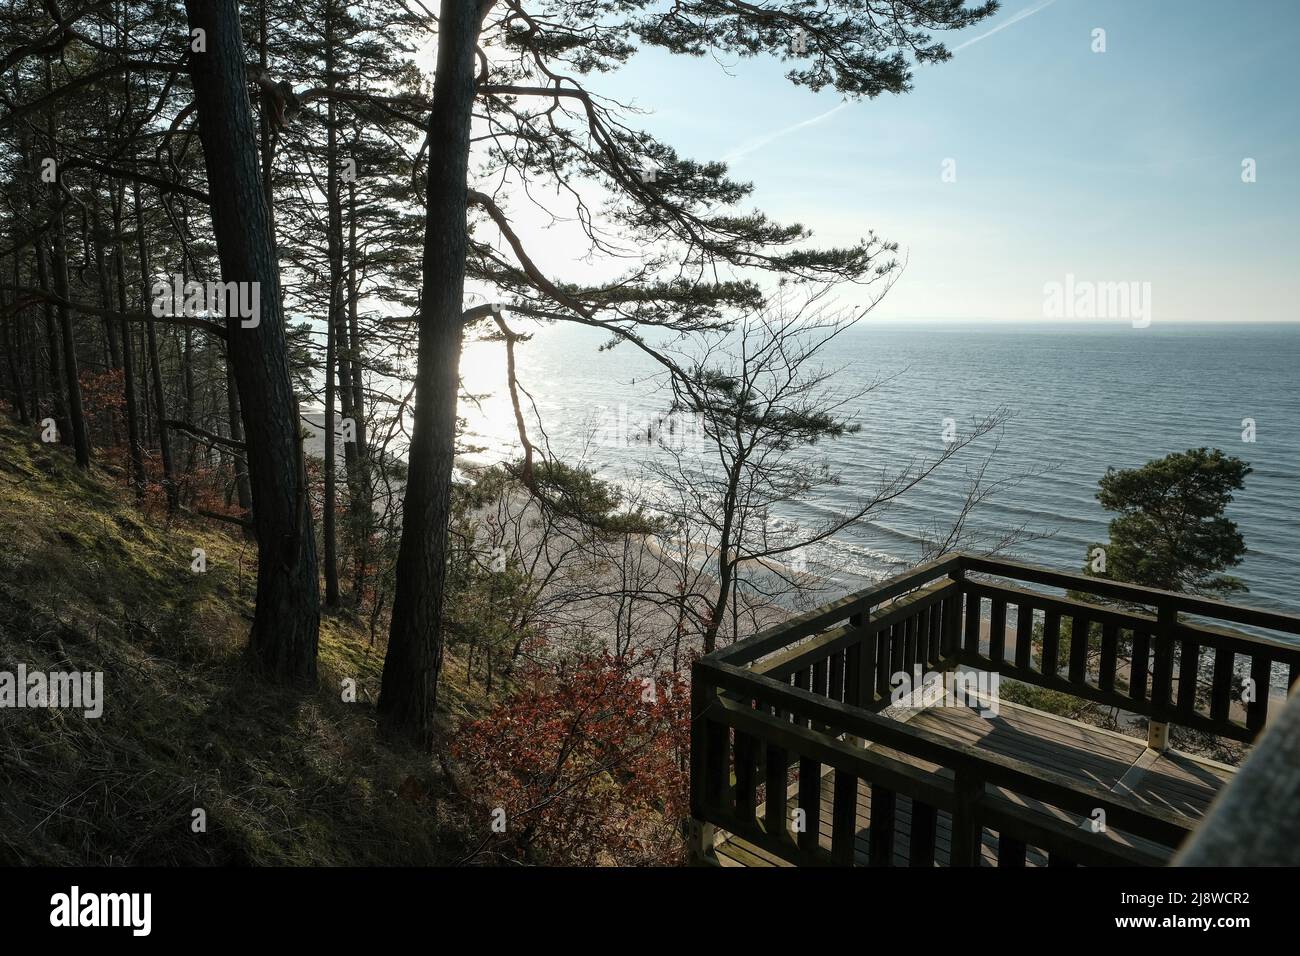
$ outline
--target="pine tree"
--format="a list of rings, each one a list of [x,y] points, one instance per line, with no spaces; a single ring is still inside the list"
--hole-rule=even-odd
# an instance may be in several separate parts
[[[652,352],[638,330],[653,326],[686,333],[720,327],[727,307],[760,307],[764,293],[749,273],[775,275],[803,282],[870,281],[892,271],[894,246],[871,236],[849,248],[818,250],[801,245],[809,235],[802,226],[775,224],[760,213],[737,214],[732,210],[750,189],[727,178],[725,165],[684,160],[672,148],[628,127],[584,86],[584,77],[617,68],[642,44],[681,54],[769,55],[798,61],[787,77],[814,90],[829,86],[852,98],[907,91],[913,63],[940,62],[950,55],[927,31],[963,28],[993,13],[996,3],[966,9],[960,0],[928,0],[882,7],[857,0],[824,4],[783,3],[765,7],[712,0],[676,3],[667,11],[647,1],[583,3],[554,0],[527,10],[518,3],[442,1],[438,21],[438,66],[428,127],[429,156],[416,406],[389,643],[379,707],[384,728],[425,748],[430,744],[441,650],[445,581],[444,551],[449,518],[459,352],[466,320],[492,318],[490,309],[465,310],[462,293],[467,270],[459,251],[471,256],[467,274],[491,283],[515,313],[568,320],[607,329],[616,338]],[[563,283],[543,274],[511,225],[509,210],[467,182],[470,128],[476,101],[493,123],[485,178],[506,173],[515,181],[543,180],[563,190],[586,178],[608,191],[617,238],[648,251],[636,268],[616,283],[591,287]],[[466,206],[484,213],[514,253],[503,257],[489,243],[469,243]],[[501,64],[478,58],[482,44],[508,54]],[[610,239],[588,223],[591,240],[600,249]],[[712,280],[719,272],[736,273],[736,279]]]

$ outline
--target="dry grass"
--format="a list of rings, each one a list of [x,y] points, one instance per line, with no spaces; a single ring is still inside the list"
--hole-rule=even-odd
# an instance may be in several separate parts
[[[444,775],[428,757],[388,749],[375,740],[373,713],[384,649],[369,647],[365,624],[342,615],[322,619],[319,689],[300,693],[272,687],[250,676],[240,664],[255,573],[255,549],[223,527],[143,514],[104,471],[81,474],[63,449],[41,444],[4,421],[0,434],[0,669],[103,671],[105,712],[98,720],[67,710],[0,710],[0,864],[428,864],[458,860],[466,846]],[[480,702],[457,681],[458,663],[451,659],[443,691],[453,712],[472,712]],[[358,703],[343,703],[338,689],[344,676],[359,682]],[[193,546],[207,550],[208,572],[189,570]],[[195,808],[206,810],[207,832],[194,834],[191,825]]]

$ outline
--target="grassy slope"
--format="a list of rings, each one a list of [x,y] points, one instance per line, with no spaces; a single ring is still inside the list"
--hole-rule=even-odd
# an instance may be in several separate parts
[[[0,417],[0,669],[104,671],[104,715],[92,721],[73,711],[0,709],[0,863],[261,864],[433,863],[455,860],[462,846],[441,775],[426,757],[387,750],[375,740],[372,701],[378,690],[383,648],[371,648],[364,623],[341,615],[321,620],[320,689],[299,693],[267,686],[240,667],[255,577],[255,549],[224,527],[142,512],[105,472],[80,473],[64,449],[41,444]],[[442,696],[453,712],[477,707],[458,681],[458,661],[450,658]],[[357,679],[360,703],[345,704],[337,691],[344,676]],[[189,570],[193,546],[207,550],[207,573]],[[206,809],[207,833],[191,832],[192,810]]]

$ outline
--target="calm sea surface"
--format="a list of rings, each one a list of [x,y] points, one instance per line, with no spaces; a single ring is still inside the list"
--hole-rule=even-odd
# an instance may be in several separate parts
[[[1054,569],[1080,570],[1088,542],[1105,541],[1107,516],[1093,496],[1106,467],[1129,468],[1174,451],[1209,445],[1246,459],[1254,469],[1230,510],[1250,550],[1237,572],[1251,588],[1240,600],[1263,608],[1300,613],[1300,325],[1131,325],[884,324],[867,321],[839,338],[823,364],[842,369],[834,381],[848,392],[883,377],[897,376],[850,408],[862,431],[818,449],[843,476],[843,486],[775,517],[809,527],[915,457],[940,452],[945,417],[964,424],[1005,404],[1015,413],[1003,434],[993,470],[1002,475],[1051,466],[982,506],[972,524],[982,532],[1022,525],[1051,537],[1018,545],[1016,556]],[[625,436],[665,407],[651,362],[625,345],[602,353],[603,336],[581,327],[545,328],[517,351],[520,380],[532,394],[552,448],[561,454],[582,455],[608,478],[635,481],[648,449]],[[965,464],[958,462],[928,480],[884,512],[808,550],[808,569],[833,580],[838,591],[861,587],[916,559],[922,534],[949,521],[965,494]],[[485,460],[518,454],[501,374],[500,345],[483,343],[468,347],[463,372],[468,389],[485,395],[479,407],[461,406]],[[1243,418],[1255,420],[1255,442],[1242,441]]]

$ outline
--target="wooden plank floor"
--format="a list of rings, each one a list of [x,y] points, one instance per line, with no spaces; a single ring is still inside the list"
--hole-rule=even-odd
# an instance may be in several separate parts
[[[1004,702],[997,717],[982,717],[974,710],[962,707],[936,707],[907,714],[910,723],[966,743],[1030,763],[1191,817],[1200,817],[1234,770],[1230,767],[1175,751],[1160,753],[1148,750],[1142,740]],[[792,865],[734,836],[721,834],[715,846],[718,860],[723,866],[785,866]],[[866,865],[871,821],[871,787],[859,783],[856,814],[855,864]],[[911,822],[911,799],[899,794],[895,822],[894,865],[906,866]],[[829,774],[821,779],[820,844],[830,850],[832,778]],[[952,822],[947,811],[938,811],[935,865],[948,865]],[[1000,790],[1004,797],[1043,813],[1083,826],[1083,818]],[[883,746],[879,752],[949,778],[951,772]],[[996,865],[996,836],[986,830],[983,835],[982,865]],[[1030,846],[1025,863],[1030,866],[1047,865],[1044,853]],[[786,797],[789,811],[796,807],[796,788],[792,786]],[[1111,836],[1124,842],[1137,842],[1117,833]],[[1155,849],[1154,845],[1141,840],[1143,847]]]

